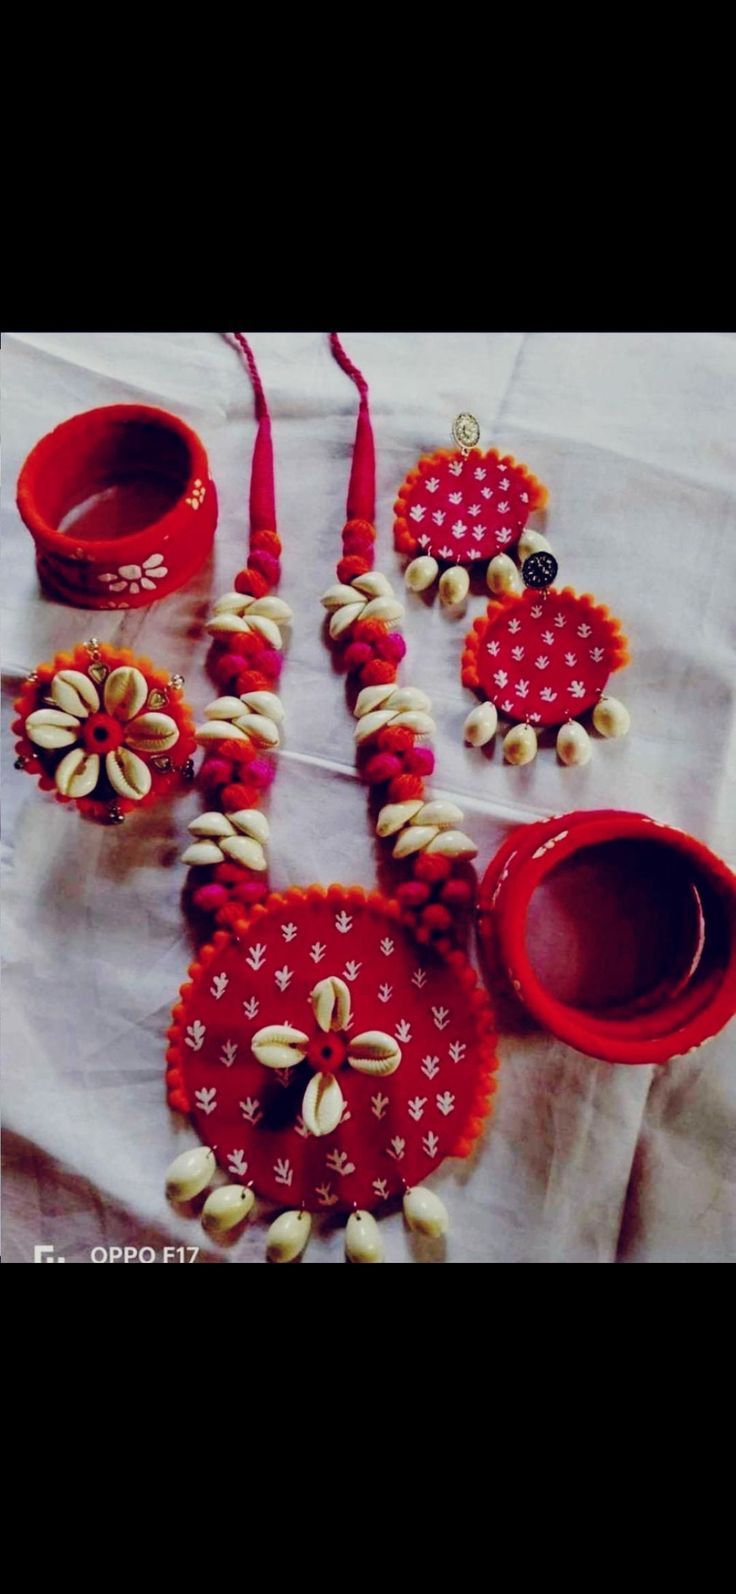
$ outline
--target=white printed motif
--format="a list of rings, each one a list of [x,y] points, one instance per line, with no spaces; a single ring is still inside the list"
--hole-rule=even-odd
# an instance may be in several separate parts
[[[427,979],[426,971],[421,968],[417,968],[412,977],[411,983],[421,990],[426,985]]]
[[[283,965],[281,969],[275,971],[274,978],[277,985],[280,991],[285,991],[291,982],[293,975],[293,970],[289,969],[287,965]]]
[[[322,961],[326,953],[326,947],[323,943],[315,942],[310,949],[310,958],[317,964]]]
[[[291,1186],[293,1179],[293,1170],[289,1158],[279,1158],[275,1163],[273,1169],[276,1183],[287,1187]]]
[[[456,1097],[448,1090],[436,1096],[436,1104],[439,1110],[444,1116],[448,1116],[454,1109]]]
[[[396,1135],[391,1141],[386,1153],[395,1161],[401,1161],[404,1157],[406,1145],[405,1139]]]
[[[387,1200],[389,1195],[389,1190],[387,1180],[380,1178],[375,1178],[372,1183],[374,1192],[382,1200]]]
[[[347,1177],[356,1171],[356,1165],[349,1160],[347,1153],[335,1149],[327,1154],[326,1161],[326,1167],[340,1176]]]
[[[421,1067],[423,1072],[430,1081],[439,1073],[440,1066],[439,1057],[428,1055],[422,1061]]]
[[[191,1049],[196,1052],[200,1051],[203,1044],[206,1032],[206,1028],[202,1022],[196,1019],[187,1028],[185,1043]]]
[[[315,1187],[315,1193],[317,1194],[320,1206],[327,1208],[335,1205],[339,1200],[339,1196],[332,1192],[331,1184],[326,1182]]]
[[[409,1115],[416,1122],[420,1120],[423,1114],[427,1101],[426,1097],[416,1096],[409,1101],[408,1106]]]
[[[390,938],[386,937],[382,939],[380,946],[380,950],[383,955],[387,957],[391,956],[394,952],[395,946],[394,942]]]
[[[263,1115],[260,1109],[260,1103],[258,1099],[249,1096],[239,1102],[239,1106],[243,1117],[247,1122],[254,1126],[262,1119]]]
[[[247,1172],[248,1164],[245,1159],[245,1155],[243,1149],[236,1149],[228,1154],[228,1166],[229,1172],[243,1178]]]
[[[529,493],[520,491],[524,485],[523,473],[501,464],[491,486],[487,481],[488,469],[482,465],[466,470],[466,458],[439,458],[431,462],[432,475],[425,476],[420,472],[409,488],[403,512],[414,535],[431,521],[433,528],[443,526],[448,508],[450,513],[465,505],[464,519],[455,519],[452,529],[456,545],[455,555],[440,549],[432,538],[421,539],[421,545],[430,553],[440,558],[454,558],[469,562],[473,557],[489,559],[496,550],[514,543],[521,534],[529,513]],[[485,517],[487,524],[475,527],[481,516]],[[480,545],[474,549],[471,537]]]
[[[449,1049],[449,1054],[450,1058],[453,1063],[458,1063],[464,1058],[466,1051],[466,1043],[459,1042],[455,1041],[450,1044]]]
[[[371,1097],[371,1106],[372,1114],[380,1121],[385,1115],[386,1110],[389,1104],[389,1097],[383,1096],[380,1092],[376,1095]]]
[[[441,1031],[445,1029],[449,1022],[450,1014],[449,1010],[443,1006],[433,1007],[432,1008],[433,1021],[437,1029]]]
[[[352,928],[353,922],[353,918],[343,909],[335,916],[335,926],[339,933],[345,934],[349,933]]]
[[[253,997],[243,1001],[243,1010],[247,1018],[254,1019],[258,1013],[260,1004],[258,998]]]
[[[411,1039],[411,1025],[406,1019],[402,1019],[397,1024],[395,1028],[395,1035],[397,1040],[406,1045]]]
[[[251,969],[258,972],[265,962],[266,949],[265,945],[259,943],[249,950],[246,960]]]
[[[229,983],[227,974],[225,972],[215,976],[210,989],[210,993],[215,1000],[219,1000],[223,995]]]
[[[215,1111],[217,1104],[216,1091],[215,1087],[208,1089],[204,1087],[195,1092],[195,1105],[207,1116]]]
[[[144,560],[142,566],[134,564],[123,565],[116,570],[99,574],[98,579],[107,585],[109,592],[118,592],[127,591],[130,596],[137,595],[141,590],[156,591],[156,581],[165,578],[169,573],[163,562],[163,554],[155,553]]]
[[[389,1002],[393,993],[393,988],[389,984],[384,982],[379,988],[377,993],[379,1001],[385,1004]]]
[[[281,926],[281,932],[284,938],[287,943],[291,942],[296,936],[298,932],[297,927],[294,923],[288,923]]]
[[[231,1067],[234,1063],[237,1057],[238,1047],[237,1043],[228,1039],[223,1044],[220,1056],[220,1060],[225,1067]]]
[[[422,1146],[425,1152],[430,1159],[436,1157],[439,1146],[439,1140],[435,1132],[429,1131],[424,1137],[422,1141]]]
[[[359,972],[363,964],[354,960],[349,960],[345,965],[343,971],[343,977],[348,981],[353,982],[358,978]]]

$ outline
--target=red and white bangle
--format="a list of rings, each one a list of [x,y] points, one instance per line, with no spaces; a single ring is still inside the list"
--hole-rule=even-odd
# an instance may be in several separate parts
[[[705,845],[683,832],[639,814],[605,810],[566,814],[513,830],[489,866],[479,891],[478,924],[488,980],[507,979],[516,995],[540,1025],[588,1056],[615,1063],[660,1065],[693,1050],[718,1033],[736,1013],[736,877]],[[575,999],[549,984],[537,966],[529,944],[536,894],[560,880],[560,870],[587,865],[606,868],[606,859],[615,872],[601,898],[587,904],[593,919],[581,930],[586,963],[622,962],[624,986],[606,996],[583,991]],[[651,947],[643,944],[642,927],[647,908],[645,883],[643,900],[627,895],[620,864],[626,844],[633,893],[650,877],[652,907],[664,889],[668,900],[657,905],[669,921],[662,966],[655,968]],[[664,887],[657,887],[652,869],[660,870]],[[550,915],[545,913],[545,937],[550,940]],[[582,913],[589,890],[578,898]],[[642,967],[649,972],[643,987],[640,976]],[[574,914],[568,892],[566,912]]]
[[[87,411],[61,424],[37,443],[21,468],[17,488],[18,509],[35,542],[39,576],[45,589],[58,600],[89,609],[123,610],[145,606],[182,586],[196,572],[210,551],[217,520],[217,499],[204,448],[196,434],[180,419],[159,408],[141,405],[114,405]]]

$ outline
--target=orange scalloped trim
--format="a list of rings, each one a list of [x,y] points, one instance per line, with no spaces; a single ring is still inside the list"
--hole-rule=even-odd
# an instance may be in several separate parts
[[[529,601],[526,588],[522,594],[506,594],[503,598],[491,600],[487,606],[486,615],[475,620],[465,639],[461,663],[461,676],[463,685],[475,691],[481,691],[478,669],[478,655],[486,637],[489,619],[495,619],[501,611],[509,612],[515,607],[527,607]],[[605,629],[611,653],[610,675],[627,666],[631,661],[628,640],[623,631],[621,622],[606,605],[600,604],[589,594],[577,594],[573,588],[566,587],[562,589],[550,588],[548,593],[577,601],[584,612],[595,615]]]
[[[419,548],[418,538],[411,528],[405,513],[405,505],[413,487],[421,477],[430,474],[440,461],[459,457],[460,450],[443,448],[421,456],[417,464],[407,475],[399,490],[394,506],[394,541],[396,549],[413,557]],[[489,460],[521,471],[527,484],[529,493],[529,514],[546,506],[549,498],[549,491],[524,463],[518,462],[512,454],[502,454],[495,447],[485,451],[475,448],[470,451],[467,457],[480,463]]]
[[[172,1011],[172,1023],[166,1033],[170,1044],[166,1053],[167,1062],[174,1065],[181,1060],[186,1028],[186,1003],[204,977],[217,952],[231,939],[241,941],[265,916],[312,901],[325,901],[363,907],[397,921],[401,919],[401,904],[377,891],[367,891],[359,885],[346,886],[336,883],[325,886],[315,883],[305,887],[293,886],[282,892],[274,892],[247,911],[230,932],[221,930],[200,950],[197,958],[188,968],[188,979],[180,988],[181,1001],[176,1003]],[[492,1112],[499,1062],[491,1003],[475,969],[461,950],[455,947],[445,952],[434,948],[437,956],[456,972],[468,992],[469,1005],[475,1014],[476,1037],[481,1060],[476,1087],[467,1118],[447,1155],[468,1157]],[[174,1110],[189,1112],[192,1104],[180,1105],[185,1097],[181,1078],[171,1078],[177,1071],[176,1066],[166,1071],[167,1101]]]

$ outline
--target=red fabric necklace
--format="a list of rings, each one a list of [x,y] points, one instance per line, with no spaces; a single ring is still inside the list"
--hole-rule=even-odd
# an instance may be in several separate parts
[[[271,777],[270,753],[279,745],[283,711],[274,689],[288,608],[267,589],[279,578],[272,445],[267,404],[250,346],[238,333],[255,392],[258,429],[251,474],[251,533],[249,565],[217,604],[207,628],[215,641],[214,672],[229,693],[210,704],[195,737],[207,749],[201,779],[218,804],[188,827],[195,838],[183,857],[199,878],[192,897],[196,908],[212,912],[221,927],[202,949],[174,1010],[167,1054],[167,1088],[172,1108],[190,1114],[205,1147],[181,1155],[168,1173],[171,1198],[187,1200],[208,1188],[217,1161],[233,1183],[213,1189],[203,1208],[203,1221],[214,1230],[243,1221],[256,1194],[290,1207],[272,1225],[267,1242],[268,1256],[283,1261],[302,1253],[313,1211],[347,1212],[346,1252],[353,1261],[380,1261],[383,1245],[371,1211],[401,1197],[409,1226],[437,1236],[447,1228],[444,1206],[421,1182],[449,1155],[468,1155],[488,1113],[497,1063],[488,999],[455,939],[456,909],[472,900],[466,860],[477,850],[461,830],[455,805],[426,802],[423,782],[432,758],[419,742],[433,730],[426,693],[394,686],[402,639],[390,628],[403,612],[384,577],[373,571],[375,468],[367,385],[342,357],[361,394],[339,573],[340,600],[325,594],[332,638],[351,628],[355,645],[370,649],[358,665],[363,688],[355,704],[358,759],[369,783],[387,785],[378,825],[407,874],[394,899],[345,885],[295,887],[270,895],[266,884],[268,825],[258,805]],[[347,591],[354,614],[346,625]]]

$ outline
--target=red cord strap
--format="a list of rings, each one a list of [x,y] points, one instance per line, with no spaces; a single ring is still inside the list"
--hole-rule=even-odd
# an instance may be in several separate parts
[[[360,394],[360,401],[353,452],[351,472],[347,498],[347,520],[363,520],[373,524],[375,517],[375,446],[369,406],[368,385],[363,375],[349,358],[341,343],[337,333],[330,333],[330,343],[334,358],[355,384]]]

